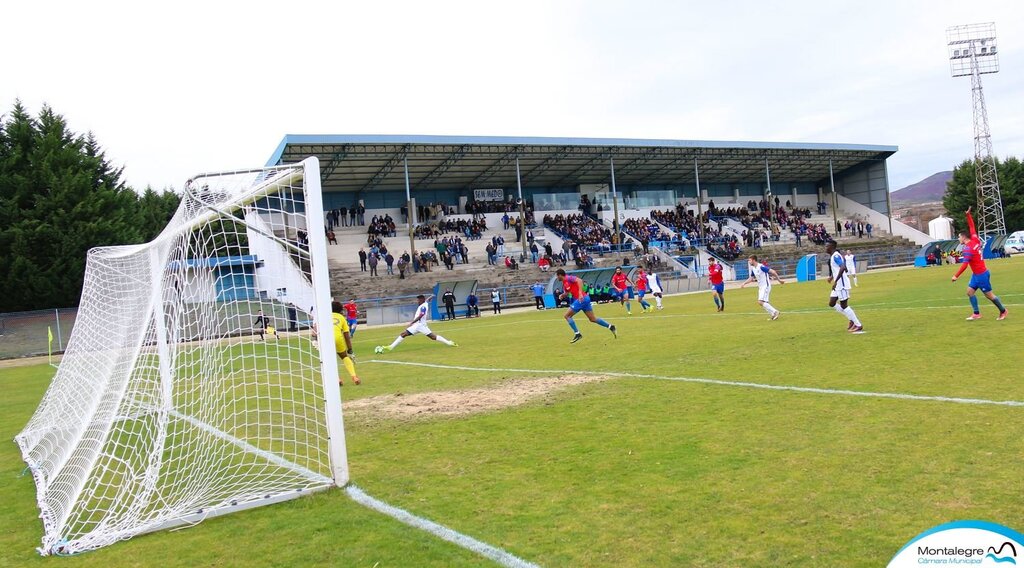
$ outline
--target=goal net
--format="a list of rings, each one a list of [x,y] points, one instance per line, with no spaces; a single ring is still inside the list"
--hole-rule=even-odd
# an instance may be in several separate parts
[[[348,482],[334,340],[331,332],[314,339],[308,328],[311,322],[331,330],[330,299],[318,162],[312,157],[297,165],[196,176],[186,184],[180,208],[156,240],[140,245],[97,248],[89,252],[78,318],[58,371],[33,417],[16,439],[35,481],[44,530],[41,554],[71,554],[98,548],[141,533],[198,521],[211,516],[288,499]]]

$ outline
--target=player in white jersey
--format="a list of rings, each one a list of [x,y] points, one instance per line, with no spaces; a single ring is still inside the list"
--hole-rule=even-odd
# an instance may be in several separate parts
[[[855,257],[852,250],[848,249],[844,258],[848,275],[851,277],[854,287],[858,286],[856,266],[855,263]]]
[[[391,345],[387,346],[378,346],[374,349],[376,353],[381,353],[392,350],[400,344],[405,338],[419,333],[425,335],[432,340],[439,341],[445,344],[453,347],[457,347],[456,343],[436,334],[432,332],[427,324],[430,312],[430,307],[424,294],[417,297],[419,304],[416,310],[414,319],[410,323],[408,327],[397,337]]]
[[[769,302],[771,290],[771,279],[773,278],[781,284],[785,284],[785,280],[781,279],[776,271],[760,263],[755,255],[751,255],[748,260],[748,266],[750,274],[749,278],[741,285],[741,289],[751,282],[757,282],[758,286],[758,302],[769,314],[771,320],[776,320],[780,316],[781,312],[772,306]]]
[[[848,331],[859,334],[864,333],[863,328],[853,309],[848,305],[851,287],[851,279],[848,273],[847,259],[837,250],[837,244],[833,241],[829,241],[826,246],[826,252],[830,255],[829,268],[829,282],[832,286],[830,294],[829,306],[849,320]]]
[[[662,301],[663,293],[663,288],[658,275],[652,272],[653,273],[648,274],[648,285],[655,299],[658,311],[663,309]]]

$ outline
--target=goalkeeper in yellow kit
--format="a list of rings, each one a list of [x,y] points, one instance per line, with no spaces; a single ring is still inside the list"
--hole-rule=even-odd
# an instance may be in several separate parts
[[[353,352],[351,341],[350,329],[344,315],[342,314],[343,310],[342,304],[337,301],[332,301],[332,321],[336,353],[342,358],[342,363],[355,384],[360,386],[361,382],[356,374],[353,360],[351,356]],[[314,338],[318,335],[314,324],[313,330]],[[339,376],[339,385],[343,384],[342,378]]]

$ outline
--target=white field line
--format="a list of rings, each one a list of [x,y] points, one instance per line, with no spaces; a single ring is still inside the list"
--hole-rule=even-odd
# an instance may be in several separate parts
[[[388,504],[370,496],[354,485],[349,485],[344,489],[351,499],[362,505],[393,518],[405,524],[429,533],[437,537],[489,559],[503,566],[511,568],[539,568],[537,565],[521,559],[510,553],[460,533],[442,525],[415,515],[403,509]]]
[[[675,381],[680,382],[781,391],[831,395],[937,402],[977,405],[990,405],[1016,407],[1024,407],[1024,401],[1005,400],[1001,401],[995,400],[909,394],[832,389],[786,385],[777,385],[748,382],[686,377],[675,377],[647,374],[605,371],[504,368],[489,368],[397,361],[379,360],[375,359],[364,362],[467,371],[529,373],[552,375],[574,374],[581,375],[596,375],[627,378],[636,378]]]

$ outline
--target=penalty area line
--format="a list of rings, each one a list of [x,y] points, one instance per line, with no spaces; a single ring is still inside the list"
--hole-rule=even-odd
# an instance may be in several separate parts
[[[375,359],[364,362],[387,364],[413,366],[442,369],[487,372],[504,372],[558,375],[566,374],[597,375],[613,377],[650,379],[713,385],[815,394],[937,402],[976,405],[989,405],[1015,407],[1024,407],[1024,401],[1006,400],[995,400],[897,393],[845,390],[787,385],[777,385],[749,382],[687,377],[678,377],[610,371],[596,371],[541,369],[493,368],[382,360]]]
[[[415,515],[403,509],[388,504],[368,495],[355,485],[348,485],[344,490],[351,499],[364,506],[393,518],[404,524],[427,532],[437,537],[489,559],[503,566],[511,568],[539,568],[537,565],[524,560],[510,553],[460,533],[442,525]]]

